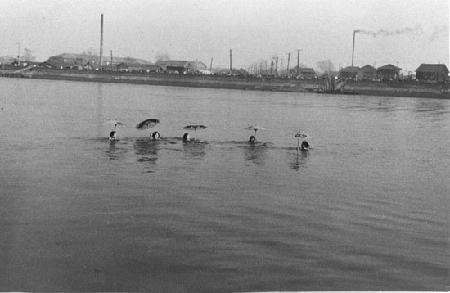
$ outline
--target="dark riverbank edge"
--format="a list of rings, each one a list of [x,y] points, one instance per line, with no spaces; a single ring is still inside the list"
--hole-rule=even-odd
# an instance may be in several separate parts
[[[296,80],[276,78],[270,79],[217,76],[180,75],[160,74],[140,74],[109,72],[83,72],[67,70],[26,71],[22,72],[0,70],[0,76],[10,78],[21,78],[76,81],[87,82],[121,83],[142,84],[165,86],[172,86],[202,88],[217,88],[285,92],[313,92],[323,94],[361,95],[395,97],[417,97],[450,99],[450,93],[448,89],[448,84],[419,83],[414,81],[404,82],[399,81],[385,82],[347,82],[343,90],[332,92],[324,92],[323,87],[324,82],[320,79],[314,80]]]

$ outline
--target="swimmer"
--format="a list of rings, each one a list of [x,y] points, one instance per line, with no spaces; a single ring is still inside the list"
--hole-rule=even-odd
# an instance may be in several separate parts
[[[301,144],[301,151],[308,151],[310,148],[310,146],[308,142],[307,141],[303,141]]]
[[[255,136],[251,135],[253,136],[250,136],[249,140],[249,144],[254,145],[256,142],[256,140]]]
[[[161,137],[159,132],[158,131],[154,131],[156,132],[153,132],[151,136],[153,140],[159,140],[160,138]]]
[[[186,143],[190,141],[191,140],[189,134],[188,133],[184,133],[182,138],[184,143]]]
[[[116,131],[111,131],[109,135],[109,140],[112,141],[118,140],[116,133]]]

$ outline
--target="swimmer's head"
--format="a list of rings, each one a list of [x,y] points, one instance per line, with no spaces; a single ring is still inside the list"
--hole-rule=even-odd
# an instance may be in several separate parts
[[[256,137],[252,135],[251,137],[250,135],[249,142],[251,144],[255,144],[256,140]]]
[[[112,140],[113,140],[117,139],[116,132],[117,131],[111,131],[109,135],[109,139]]]
[[[190,137],[188,133],[184,133],[183,136],[183,142],[188,142],[190,139]]]
[[[154,140],[156,140],[160,139],[160,133],[157,131],[156,131],[151,134],[153,135],[151,135]]]
[[[301,144],[301,149],[304,150],[308,150],[309,148],[310,147],[308,142],[307,141],[303,141]]]

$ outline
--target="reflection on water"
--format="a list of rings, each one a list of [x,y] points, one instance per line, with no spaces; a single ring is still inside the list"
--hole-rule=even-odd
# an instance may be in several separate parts
[[[123,146],[124,142],[119,141],[121,140],[113,141],[109,141],[108,139],[109,147],[107,151],[106,149],[106,153],[110,160],[121,160],[124,156],[127,151],[127,149]],[[106,138],[105,141],[107,140]]]
[[[97,136],[102,136],[103,123],[104,119],[103,114],[103,93],[102,88],[103,84],[99,83],[97,86],[96,104],[95,111],[96,122],[97,130]]]
[[[445,104],[445,100],[439,100],[425,101],[419,100],[415,103],[414,107],[414,111],[416,115],[417,118],[421,119],[425,118],[426,119],[430,119],[434,121],[438,121],[442,119],[442,115],[450,113]]]
[[[158,140],[152,140],[148,138],[139,138],[134,142],[133,147],[138,158],[137,161],[145,164],[146,173],[151,173],[155,171],[153,169],[158,159],[158,153],[161,148],[162,141]]]
[[[257,165],[263,165],[264,163],[266,153],[267,149],[267,144],[258,143],[254,145],[249,145],[244,147],[244,151],[245,159],[246,161],[250,161]]]
[[[206,154],[206,146],[209,145],[205,142],[201,142],[194,141],[187,143],[183,143],[182,145],[185,156],[185,158],[190,159],[202,159]]]
[[[373,111],[387,113],[397,111],[402,109],[401,103],[400,105],[396,99],[384,97],[378,97],[380,98],[370,99],[363,98],[357,99],[359,98],[354,98],[354,103],[345,103],[339,104],[341,108],[354,111]]]
[[[306,167],[306,164],[309,153],[309,151],[305,151],[297,150],[295,153],[289,152],[289,155],[291,158],[289,165],[289,166],[292,170],[299,171],[300,168],[303,167],[302,168]]]

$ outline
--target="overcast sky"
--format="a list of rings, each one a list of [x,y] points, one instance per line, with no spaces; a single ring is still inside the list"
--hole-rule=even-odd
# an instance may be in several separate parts
[[[80,53],[91,48],[98,53],[100,40],[100,14],[104,13],[104,52],[109,55],[111,49],[114,56],[131,56],[155,61],[155,56],[160,53],[168,54],[172,59],[185,60],[200,60],[209,66],[210,58],[214,58],[213,66],[229,66],[229,49],[233,48],[233,66],[247,68],[249,64],[263,59],[268,60],[277,54],[285,65],[288,52],[292,52],[291,64],[297,62],[296,49],[301,49],[299,62],[315,67],[317,61],[329,59],[337,66],[351,65],[353,30],[363,30],[356,35],[354,64],[358,66],[369,64],[377,66],[390,63],[407,70],[414,70],[422,63],[449,63],[449,0],[160,0],[0,0],[0,56],[17,56],[18,42],[22,48],[29,48],[40,61],[64,52]]]

